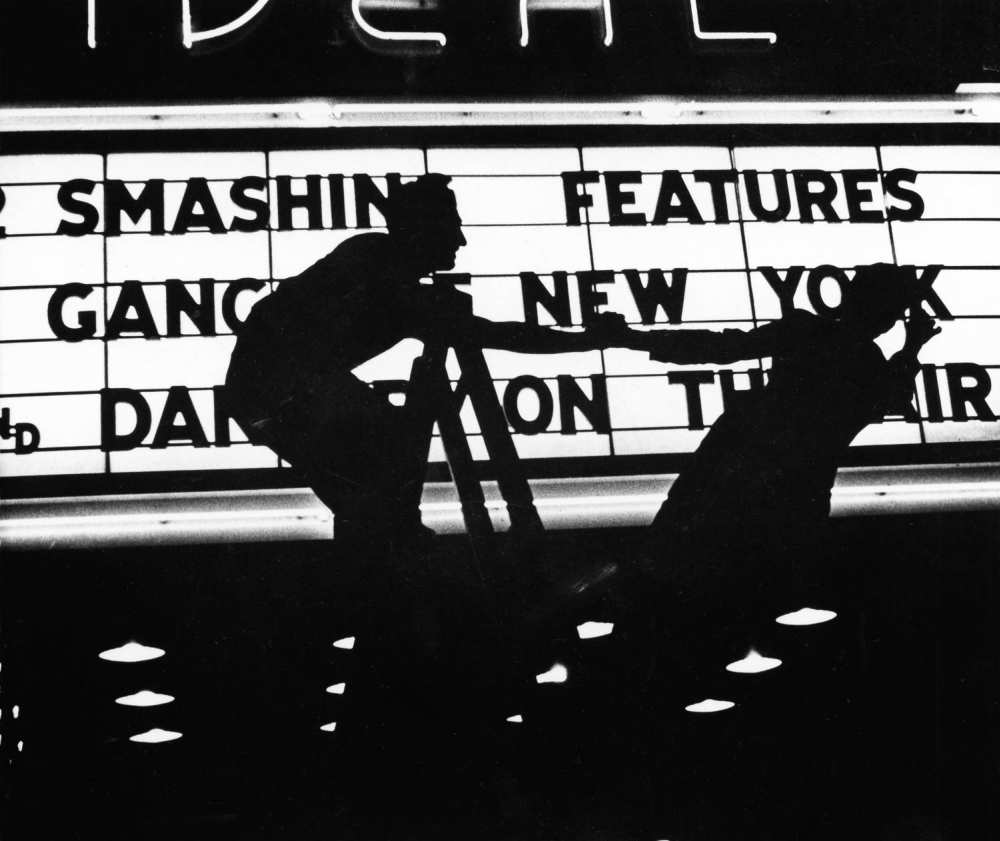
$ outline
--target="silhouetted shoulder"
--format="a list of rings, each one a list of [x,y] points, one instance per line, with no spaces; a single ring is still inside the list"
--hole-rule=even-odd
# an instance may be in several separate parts
[[[820,317],[808,311],[799,309],[794,309],[782,317],[781,322],[788,330],[804,333],[810,333],[824,330],[824,328],[830,324],[829,320]]]
[[[835,339],[840,332],[840,327],[836,321],[818,316],[805,310],[794,309],[782,317],[776,324],[779,328],[780,336],[778,344],[781,351],[793,353],[805,351],[812,347],[827,344]]]
[[[389,262],[393,251],[391,239],[387,233],[370,232],[349,237],[342,242],[331,251],[300,273],[300,277],[323,275],[333,272],[348,271],[365,267],[369,269],[381,262]]]

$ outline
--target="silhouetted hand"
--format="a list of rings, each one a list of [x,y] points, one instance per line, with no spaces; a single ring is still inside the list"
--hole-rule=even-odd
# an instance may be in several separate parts
[[[914,353],[920,350],[922,346],[941,331],[935,320],[920,307],[915,307],[905,325],[906,335],[904,347]]]
[[[587,328],[587,334],[595,338],[595,344],[601,347],[618,347],[627,346],[631,332],[623,315],[611,312],[597,313],[593,321]]]

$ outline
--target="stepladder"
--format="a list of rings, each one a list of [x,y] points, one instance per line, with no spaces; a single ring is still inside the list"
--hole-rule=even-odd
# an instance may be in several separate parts
[[[484,487],[484,475],[487,471],[494,481],[506,509],[511,540],[525,548],[538,546],[545,531],[482,348],[471,344],[448,345],[444,341],[426,342],[422,355],[414,359],[407,395],[407,405],[415,419],[415,433],[425,453],[430,444],[436,423],[447,464],[456,489],[464,524],[482,563],[497,554],[488,547],[496,531]],[[477,462],[462,417],[465,405],[470,407],[488,458],[487,462]],[[458,374],[454,384],[449,372],[449,354]]]

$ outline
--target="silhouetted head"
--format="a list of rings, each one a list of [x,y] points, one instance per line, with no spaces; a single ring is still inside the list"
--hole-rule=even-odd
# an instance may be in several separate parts
[[[396,241],[406,260],[410,261],[412,268],[422,274],[437,270],[447,270],[454,267],[458,250],[467,243],[461,231],[461,219],[458,213],[455,195],[449,187],[450,177],[439,174],[426,174],[391,191],[386,215],[389,233]]]
[[[882,263],[857,267],[854,279],[846,289],[840,311],[841,320],[867,337],[874,338],[891,329],[910,307],[917,306],[927,292],[925,285],[918,282],[914,267],[903,267]]]

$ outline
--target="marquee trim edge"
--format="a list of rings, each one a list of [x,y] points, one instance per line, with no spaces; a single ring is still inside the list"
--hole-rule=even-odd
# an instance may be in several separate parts
[[[644,126],[942,124],[987,125],[1000,123],[1000,92],[972,92],[948,96],[875,98],[717,98],[651,97],[626,100],[392,101],[301,99],[239,103],[196,103],[118,106],[114,105],[65,106],[46,104],[0,107],[0,133],[79,131],[160,131],[187,130],[512,126]]]
[[[333,517],[307,488],[263,490],[128,494],[0,501],[0,543],[6,550],[46,550],[138,545],[166,545],[231,542],[323,540],[333,537]],[[974,464],[842,468],[833,492],[833,516],[840,517],[1000,509],[1000,461]],[[536,504],[547,527],[554,530],[646,526],[654,516],[676,474],[638,476],[531,480]],[[422,506],[425,522],[441,534],[456,534],[465,532],[459,503],[452,484],[439,482],[427,484]],[[508,524],[505,507],[494,482],[485,483],[486,501],[495,526],[503,531]]]

